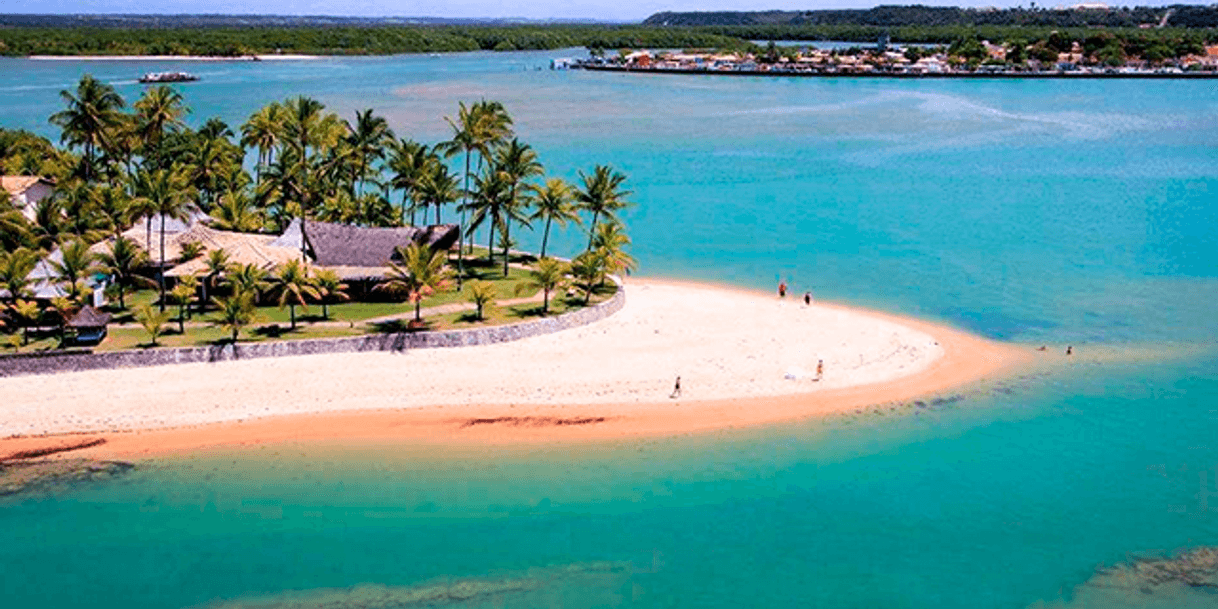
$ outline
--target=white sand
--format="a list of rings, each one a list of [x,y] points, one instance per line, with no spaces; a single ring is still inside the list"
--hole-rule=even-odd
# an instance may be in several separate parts
[[[168,427],[287,414],[447,405],[550,404],[619,404],[666,402],[676,376],[682,376],[683,401],[736,399],[797,394],[883,383],[924,371],[945,354],[934,336],[883,316],[832,306],[804,306],[801,300],[693,285],[634,280],[627,284],[627,303],[622,311],[596,324],[552,335],[485,347],[421,350],[401,354],[373,353],[327,355],[74,373],[49,376],[0,379],[0,436]],[[783,378],[792,370],[814,376],[818,358],[825,360],[825,380]]]

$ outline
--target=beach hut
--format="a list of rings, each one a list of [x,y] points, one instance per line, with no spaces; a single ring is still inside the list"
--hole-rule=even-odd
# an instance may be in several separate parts
[[[81,345],[94,345],[100,343],[107,335],[107,325],[111,319],[111,315],[100,311],[92,306],[85,306],[68,321],[67,325],[74,333],[73,343]]]

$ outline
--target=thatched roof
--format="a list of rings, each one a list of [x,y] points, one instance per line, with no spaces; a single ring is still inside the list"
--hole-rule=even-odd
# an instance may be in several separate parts
[[[74,316],[68,322],[68,326],[74,328],[97,328],[106,326],[109,322],[111,318],[111,314],[102,312],[91,306],[85,306]]]
[[[265,270],[270,269],[300,257],[300,251],[296,249],[270,246],[275,236],[225,232],[206,228],[208,240],[204,244],[205,250],[222,249],[228,254],[230,263],[244,265],[251,264]],[[206,257],[201,256],[178,265],[165,273],[169,277],[180,277],[188,275],[202,275],[208,272]]]
[[[395,249],[415,243],[424,243],[435,249],[447,249],[456,243],[458,234],[457,225],[437,225],[424,228],[409,227],[391,228],[372,228],[312,221],[306,221],[304,234],[307,238],[307,248],[316,265],[330,267],[382,267],[395,259]],[[299,220],[295,220],[280,238],[271,244],[282,247],[299,247],[302,239]]]

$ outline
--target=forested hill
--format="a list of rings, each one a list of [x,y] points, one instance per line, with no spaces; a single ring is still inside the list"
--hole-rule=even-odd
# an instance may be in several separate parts
[[[659,12],[646,19],[643,25],[664,26],[747,26],[770,25],[795,26],[862,26],[885,27],[916,26],[1035,26],[1066,27],[1137,27],[1144,24],[1159,25],[1169,12],[1167,25],[1176,28],[1218,28],[1218,6],[1175,5],[1162,7],[1117,7],[1107,10],[1062,10],[1037,8],[983,9],[912,5],[908,6],[880,6],[870,9],[737,12]]]

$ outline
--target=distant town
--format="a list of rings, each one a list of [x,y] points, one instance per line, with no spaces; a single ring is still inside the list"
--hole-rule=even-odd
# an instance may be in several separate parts
[[[1050,45],[994,44],[986,40],[962,40],[950,45],[918,45],[894,46],[882,38],[876,46],[825,49],[812,46],[778,46],[772,42],[760,52],[724,51],[706,51],[622,50],[610,55],[594,49],[590,58],[581,60],[557,60],[553,67],[616,71],[643,71],[665,73],[708,73],[733,75],[800,76],[983,77],[1218,78],[1218,45],[1199,47],[1198,52],[1176,57],[1166,57],[1162,55],[1113,57],[1078,42],[1059,43],[1060,51]]]

